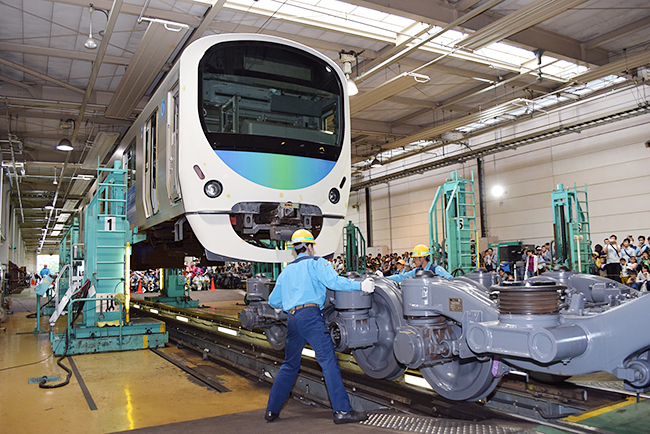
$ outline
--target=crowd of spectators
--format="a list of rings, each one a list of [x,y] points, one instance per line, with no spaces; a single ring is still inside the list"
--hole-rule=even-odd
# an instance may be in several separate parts
[[[249,262],[228,262],[220,266],[199,266],[197,262],[193,261],[184,267],[182,274],[185,278],[185,286],[187,290],[210,290],[214,282],[215,288],[226,288],[233,289],[242,288],[246,278],[252,276],[252,264]],[[131,292],[137,292],[141,287],[143,292],[156,292],[160,291],[160,274],[158,268],[145,271],[131,271]]]
[[[383,277],[399,274],[404,271],[409,271],[416,268],[415,262],[411,256],[411,252],[405,252],[401,255],[397,253],[383,254],[379,253],[376,255],[368,254],[365,258],[366,269],[371,272]],[[329,260],[334,269],[340,274],[345,274],[346,268],[344,258],[338,256]]]
[[[612,279],[644,292],[650,290],[650,251],[650,247],[645,236],[641,235],[636,238],[629,234],[619,245],[617,235],[612,235],[600,244],[595,244],[590,265],[590,273]],[[526,248],[521,251],[521,259],[514,262],[500,260],[492,247],[480,252],[478,256],[478,264],[474,258],[471,265],[483,268],[488,271],[498,273],[502,280],[519,280],[542,274],[553,268],[553,264],[556,257],[550,242],[532,248]],[[410,252],[405,252],[401,254],[396,253],[371,255],[366,256],[367,271],[383,276],[395,275],[415,268],[415,264]],[[332,265],[339,274],[345,274],[345,266],[344,259],[340,256],[331,260]]]
[[[598,274],[623,283],[635,289],[646,292],[650,289],[648,282],[650,278],[649,272],[650,266],[650,247],[645,236],[639,235],[636,240],[632,235],[628,235],[619,245],[617,235],[612,235],[608,238],[604,239],[603,244],[595,244],[592,256],[591,268],[592,274]]]

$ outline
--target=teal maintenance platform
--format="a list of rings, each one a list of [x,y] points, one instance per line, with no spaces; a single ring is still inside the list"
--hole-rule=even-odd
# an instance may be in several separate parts
[[[67,340],[67,351],[66,347],[66,333],[51,333],[50,338],[55,356],[66,354],[71,355],[116,351],[122,351],[163,347],[168,340],[165,322],[150,318],[135,318],[130,322],[120,327],[111,325],[87,327],[80,323],[76,323],[69,332],[70,336]]]

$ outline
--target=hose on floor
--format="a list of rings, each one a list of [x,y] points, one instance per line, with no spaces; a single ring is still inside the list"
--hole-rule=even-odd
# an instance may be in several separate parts
[[[47,384],[47,377],[44,377],[39,383],[39,388],[50,389],[62,387],[68,384],[72,374],[72,370],[62,364],[62,360],[67,357],[68,346],[69,342],[69,333],[66,329],[66,338],[64,351],[62,356],[57,359],[57,365],[67,372],[65,380],[59,383],[53,384]],[[84,298],[87,296],[91,281],[87,280],[79,292],[80,296],[79,298]],[[78,306],[78,307],[70,324],[74,324],[82,313],[84,302]]]

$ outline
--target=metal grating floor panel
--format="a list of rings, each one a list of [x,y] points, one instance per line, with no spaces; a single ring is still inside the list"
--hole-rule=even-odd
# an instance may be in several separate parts
[[[364,425],[413,433],[434,434],[505,434],[522,433],[520,434],[534,433],[534,431],[513,427],[506,427],[454,420],[439,419],[428,417],[422,417],[403,415],[372,413],[367,420],[361,423]]]

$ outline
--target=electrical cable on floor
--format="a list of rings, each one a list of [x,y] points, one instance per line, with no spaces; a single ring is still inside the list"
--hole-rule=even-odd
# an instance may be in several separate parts
[[[57,361],[57,365],[67,372],[66,379],[62,382],[54,384],[47,384],[47,376],[44,376],[39,383],[39,388],[50,389],[62,387],[69,384],[70,379],[73,371],[61,363],[64,358],[67,357],[68,343],[68,334],[66,331],[66,342],[65,349],[63,354]]]
[[[68,384],[72,374],[72,372],[69,368],[62,364],[62,360],[67,357],[67,353],[69,344],[69,332],[66,328],[66,338],[64,351],[62,356],[57,361],[57,365],[67,372],[66,379],[62,382],[54,384],[47,384],[47,376],[43,377],[39,384],[39,388],[50,389],[62,387]],[[70,324],[75,324],[82,312],[85,302],[79,303],[79,304]],[[80,298],[84,298],[87,296],[90,285],[90,281],[88,279],[79,292]]]
[[[45,358],[39,361],[28,363],[20,365],[13,366],[0,369],[0,373],[2,371],[14,369],[32,365],[41,363],[49,359],[54,353],[55,352],[52,352]]]

